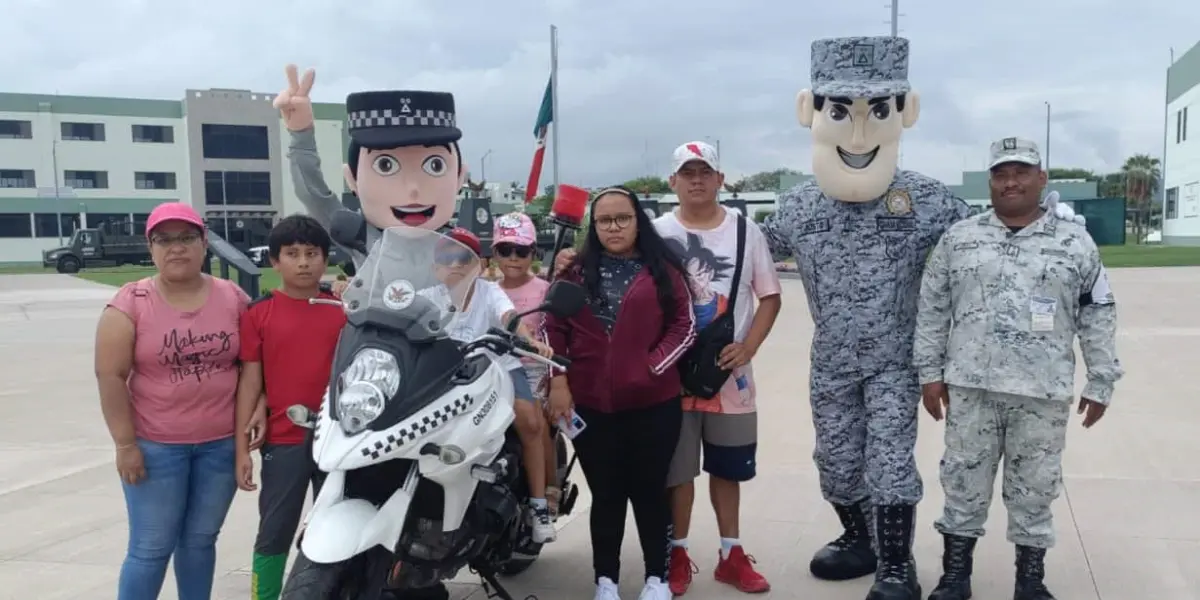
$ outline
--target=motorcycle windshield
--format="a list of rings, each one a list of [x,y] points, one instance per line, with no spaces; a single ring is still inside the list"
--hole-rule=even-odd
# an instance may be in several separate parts
[[[350,324],[360,325],[368,323],[395,331],[412,341],[428,341],[449,337],[446,327],[457,313],[462,311],[472,284],[482,271],[481,260],[471,248],[436,231],[404,226],[387,228],[342,296]]]

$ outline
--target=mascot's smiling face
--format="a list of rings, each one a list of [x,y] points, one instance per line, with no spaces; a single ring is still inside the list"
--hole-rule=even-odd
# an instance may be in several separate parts
[[[869,202],[884,195],[894,177],[899,157],[899,146],[903,130],[914,125],[919,117],[919,98],[915,92],[898,95],[867,98],[831,97],[817,96],[807,89],[798,95],[798,118],[802,126],[811,128],[813,132],[812,161],[814,177],[822,192],[833,199],[846,202]]]

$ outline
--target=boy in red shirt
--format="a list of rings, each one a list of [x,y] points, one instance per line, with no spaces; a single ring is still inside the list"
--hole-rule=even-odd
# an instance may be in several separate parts
[[[292,424],[285,413],[289,405],[301,404],[314,411],[319,409],[328,383],[338,337],[346,319],[341,306],[308,303],[312,297],[336,298],[321,286],[331,242],[328,234],[314,218],[297,214],[281,220],[268,235],[270,261],[282,278],[281,286],[251,303],[241,319],[241,370],[237,399],[237,431],[244,433],[255,411],[264,409],[257,399],[266,392],[266,439],[262,449],[262,489],[259,495],[260,522],[254,549],[251,600],[277,600],[281,592],[287,557],[301,519],[309,486],[316,496],[323,477],[313,461],[310,431]],[[237,435],[237,476],[240,489],[255,491],[249,434]]]

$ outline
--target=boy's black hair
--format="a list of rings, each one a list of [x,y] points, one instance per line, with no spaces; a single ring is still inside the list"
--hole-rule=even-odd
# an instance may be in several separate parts
[[[372,148],[366,147],[351,139],[348,149],[347,158],[347,164],[352,174],[357,180],[358,176],[358,167],[361,150],[365,148],[369,150],[380,151],[389,150],[394,148]],[[449,144],[424,144],[425,147],[432,148],[440,147],[445,149],[457,159],[458,164],[457,171],[460,176],[463,169],[463,164],[461,152],[457,142],[452,142]]]
[[[321,250],[323,256],[328,257],[332,242],[330,236],[323,226],[315,218],[301,214],[297,214],[286,217],[273,227],[268,236],[268,249],[270,257],[277,260],[283,247],[298,244],[315,246]]]

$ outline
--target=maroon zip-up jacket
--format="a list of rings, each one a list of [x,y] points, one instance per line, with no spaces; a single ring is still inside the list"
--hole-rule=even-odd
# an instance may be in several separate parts
[[[556,354],[569,358],[572,362],[566,375],[569,389],[575,404],[606,413],[649,407],[679,396],[681,392],[680,376],[675,364],[695,341],[695,320],[688,286],[683,275],[671,270],[675,307],[665,315],[659,303],[656,286],[648,269],[644,267],[631,282],[619,306],[611,335],[588,305],[571,318],[562,319],[546,314],[545,326],[549,344]],[[582,284],[582,276],[577,268],[560,276],[562,280]]]

